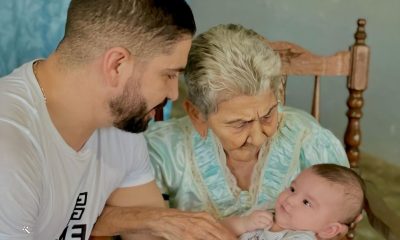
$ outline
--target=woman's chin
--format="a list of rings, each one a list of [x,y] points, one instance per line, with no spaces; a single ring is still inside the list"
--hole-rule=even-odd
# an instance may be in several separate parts
[[[258,158],[258,152],[251,152],[245,151],[247,152],[237,152],[230,155],[229,154],[229,159],[236,161],[245,162],[249,162],[256,161]]]

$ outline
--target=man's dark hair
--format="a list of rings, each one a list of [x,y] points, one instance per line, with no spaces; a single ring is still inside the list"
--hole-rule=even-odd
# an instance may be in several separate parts
[[[78,62],[83,62],[92,58],[103,51],[113,47],[123,47],[127,49],[135,56],[144,57],[163,52],[168,52],[170,46],[175,43],[186,35],[193,36],[196,30],[194,19],[192,12],[185,0],[72,0],[69,7],[64,37],[60,43],[57,50],[62,54],[67,61]]]

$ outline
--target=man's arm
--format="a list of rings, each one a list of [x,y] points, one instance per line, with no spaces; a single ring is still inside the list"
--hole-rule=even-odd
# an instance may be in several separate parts
[[[114,191],[108,199],[105,207],[101,215],[98,219],[92,233],[93,236],[112,235],[121,235],[125,239],[161,239],[159,238],[146,234],[146,226],[143,225],[143,221],[147,221],[140,218],[147,207],[161,208],[165,207],[162,197],[154,181],[151,182],[143,185],[125,188],[120,188]],[[122,220],[124,223],[120,224]]]
[[[154,181],[143,185],[133,187],[117,189],[109,198],[106,205],[93,230],[92,235],[97,236],[107,236],[120,234],[125,239],[144,237],[149,240],[151,235],[155,240],[160,238],[175,240],[198,240],[202,239],[217,240],[225,239],[228,240],[236,238],[216,220],[208,214],[203,212],[199,213],[185,212],[174,209],[170,209],[166,208],[160,192],[157,187]],[[129,235],[134,233],[136,235]]]

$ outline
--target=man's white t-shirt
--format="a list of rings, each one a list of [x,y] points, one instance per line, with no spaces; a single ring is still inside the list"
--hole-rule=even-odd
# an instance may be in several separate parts
[[[124,132],[115,128],[100,129],[96,130],[81,150],[77,152],[70,147],[59,134],[52,122],[48,113],[40,88],[32,71],[32,61],[17,69],[10,75],[0,79],[0,239],[36,239],[40,240],[49,239],[88,239],[94,224],[101,212],[109,195],[117,188],[140,185],[150,182],[154,178],[148,156],[146,144],[142,134],[133,134]]]

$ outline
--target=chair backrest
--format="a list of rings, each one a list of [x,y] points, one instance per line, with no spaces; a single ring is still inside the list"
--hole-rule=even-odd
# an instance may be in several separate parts
[[[355,35],[355,42],[349,49],[338,52],[330,56],[318,56],[303,48],[293,43],[282,41],[267,42],[273,49],[279,53],[282,61],[283,83],[283,89],[286,90],[286,85],[287,77],[292,75],[299,76],[314,76],[314,89],[311,113],[318,121],[320,114],[319,108],[320,104],[320,77],[329,76],[340,76],[347,77],[347,87],[349,91],[349,96],[347,102],[348,110],[347,112],[348,122],[344,138],[345,147],[348,158],[352,167],[358,167],[360,156],[361,133],[360,122],[362,116],[363,98],[363,91],[367,88],[370,51],[369,47],[365,44],[366,34],[365,30],[366,20],[361,18],[357,22],[357,29]]]
[[[303,48],[296,44],[284,41],[269,41],[265,39],[266,43],[279,53],[282,62],[283,84],[283,96],[285,96],[286,88],[286,83],[289,76],[314,76],[314,86],[311,113],[318,121],[320,116],[320,78],[330,76],[341,77],[347,77],[347,86],[349,93],[347,101],[348,110],[346,114],[348,119],[346,130],[344,136],[344,140],[345,148],[350,165],[354,169],[358,169],[360,158],[361,130],[360,121],[362,117],[363,97],[363,93],[366,89],[368,84],[368,78],[370,54],[370,49],[365,43],[367,35],[365,29],[366,19],[358,19],[356,31],[354,35],[355,39],[355,43],[346,50],[340,51],[328,56],[318,56]],[[393,214],[393,212],[384,201],[374,185],[370,182],[366,182],[366,204],[365,208],[370,224],[381,234],[387,239],[399,239],[400,231],[395,225],[400,221],[399,215]],[[354,226],[350,230],[345,239],[354,239]],[[285,102],[285,97],[280,100]]]
[[[352,168],[357,168],[360,160],[361,128],[360,121],[362,116],[363,98],[363,92],[367,89],[370,51],[369,47],[365,44],[366,34],[365,29],[366,19],[358,19],[357,24],[357,29],[355,33],[355,43],[349,49],[337,52],[329,56],[322,56],[316,55],[294,43],[283,41],[265,41],[270,46],[280,55],[282,63],[283,83],[283,97],[285,95],[288,76],[314,76],[314,86],[312,102],[311,113],[318,121],[320,117],[320,78],[329,76],[342,77],[346,77],[349,94],[347,102],[348,109],[347,114],[348,121],[344,137],[344,141],[346,153]],[[353,229],[346,235],[347,239],[354,239]],[[285,97],[280,100],[285,102]]]

